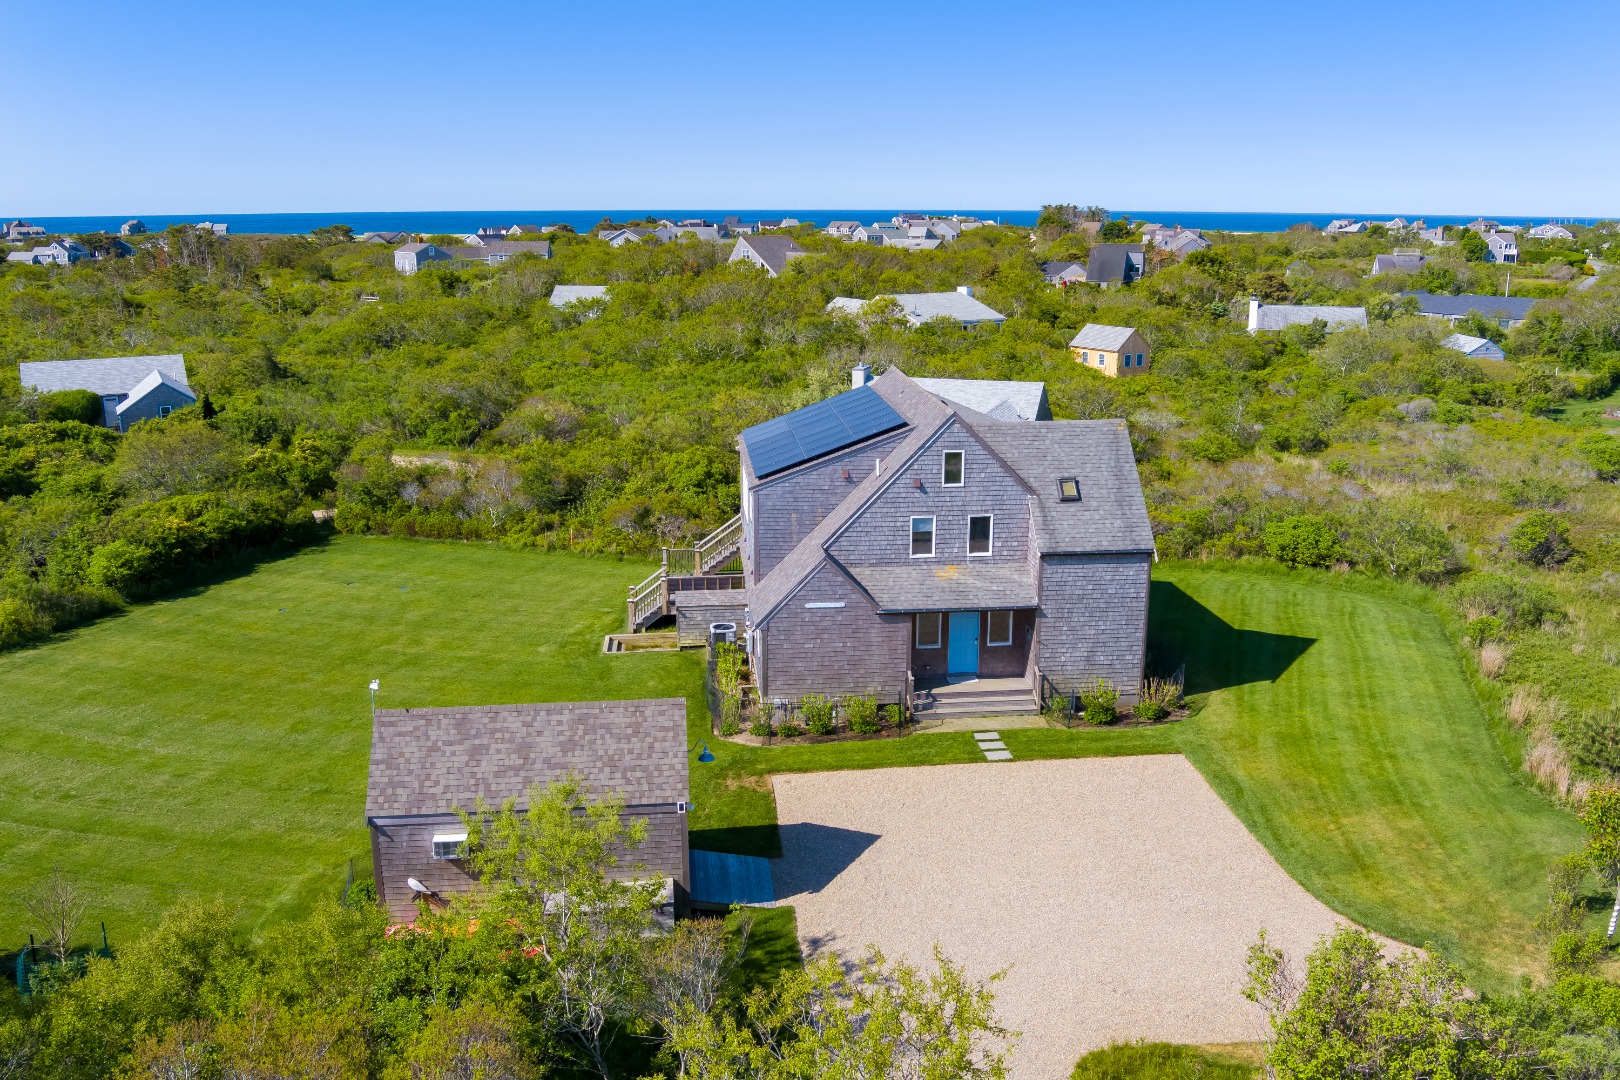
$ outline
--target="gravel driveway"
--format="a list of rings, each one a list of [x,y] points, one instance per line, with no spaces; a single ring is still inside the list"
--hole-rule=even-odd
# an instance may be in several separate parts
[[[1205,1043],[1258,1041],[1265,1029],[1258,1009],[1240,997],[1246,948],[1264,927],[1272,941],[1298,956],[1342,920],[1285,874],[1184,758],[1168,755],[955,765],[776,776],[774,783],[784,854],[772,867],[778,901],[796,906],[801,945],[855,958],[872,942],[891,956],[927,963],[935,942],[977,977],[1010,967],[996,994],[1001,1023],[1023,1033],[1012,1061],[1016,1080],[1059,1080],[1083,1052],[1120,1038]]]

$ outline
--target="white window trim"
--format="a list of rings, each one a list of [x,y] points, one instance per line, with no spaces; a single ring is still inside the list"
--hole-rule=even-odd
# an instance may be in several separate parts
[[[966,471],[965,450],[947,449],[942,452],[941,467],[941,487],[960,487],[965,486],[965,475]],[[947,482],[946,477],[946,460],[950,454],[957,454],[961,459],[961,479],[955,483]]]
[[[453,848],[451,855],[438,855],[439,844],[453,844],[459,846],[467,841],[469,835],[465,832],[445,833],[433,834],[430,849],[433,853],[432,857],[439,860],[460,858]]]
[[[914,620],[914,644],[917,649],[938,649],[943,647],[944,637],[943,612],[919,612]],[[921,639],[921,619],[925,616],[932,616],[936,621],[936,641],[932,644],[924,644]]]
[[[907,535],[908,551],[910,551],[915,541],[915,521],[925,519],[930,520],[930,550],[925,554],[912,553],[910,557],[914,559],[929,558],[934,558],[938,547],[937,528],[937,521],[935,515],[909,515],[908,520],[908,530]]]
[[[969,558],[981,558],[990,557],[994,550],[994,513],[989,513],[969,514],[969,526],[967,536],[967,554]],[[974,518],[988,518],[990,522],[990,541],[988,549],[983,552],[974,552],[971,547],[972,543],[972,522]]]
[[[993,610],[986,613],[986,644],[990,647],[1006,647],[1012,644],[1014,621],[1014,613],[1010,610],[1004,611],[1007,616],[1007,638],[1003,641],[998,641],[994,639],[993,631],[995,616],[1003,612]]]

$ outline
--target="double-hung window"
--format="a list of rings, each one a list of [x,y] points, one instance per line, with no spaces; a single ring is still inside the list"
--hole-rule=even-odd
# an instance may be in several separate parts
[[[942,485],[947,487],[964,485],[964,452],[959,450],[947,450],[943,452],[942,475]]]
[[[992,646],[1006,646],[1011,644],[1012,636],[1012,610],[993,610],[988,612],[988,626],[987,645]]]
[[[969,518],[968,544],[968,555],[973,556],[987,556],[991,554],[992,548],[993,519],[991,515],[976,515]]]
[[[911,557],[932,557],[934,553],[935,520],[933,516],[913,516],[910,520],[911,541],[910,546]]]
[[[916,615],[916,647],[920,649],[936,649],[942,646],[942,614],[938,612],[921,612]]]

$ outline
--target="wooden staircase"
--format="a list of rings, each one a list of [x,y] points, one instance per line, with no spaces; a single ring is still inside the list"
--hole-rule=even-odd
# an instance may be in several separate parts
[[[1040,709],[1030,681],[1020,678],[986,678],[964,682],[948,683],[918,688],[914,698],[913,716],[920,722],[961,718],[1038,714]]]
[[[740,589],[744,586],[741,563],[742,517],[738,515],[689,548],[662,548],[662,566],[641,583],[630,588],[627,603],[627,625],[630,632],[639,632],[673,612],[674,595],[681,592]]]

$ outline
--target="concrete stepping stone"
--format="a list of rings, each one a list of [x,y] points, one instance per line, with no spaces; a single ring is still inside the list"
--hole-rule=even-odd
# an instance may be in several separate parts
[[[1005,750],[1006,746],[1004,742],[999,741],[982,741],[978,743],[979,748],[984,751]]]
[[[985,759],[992,761],[998,761],[1011,760],[1013,756],[1009,750],[991,750],[985,752]]]
[[[990,740],[999,740],[1001,737],[998,732],[991,731],[987,732],[974,732],[974,738],[981,741]]]

